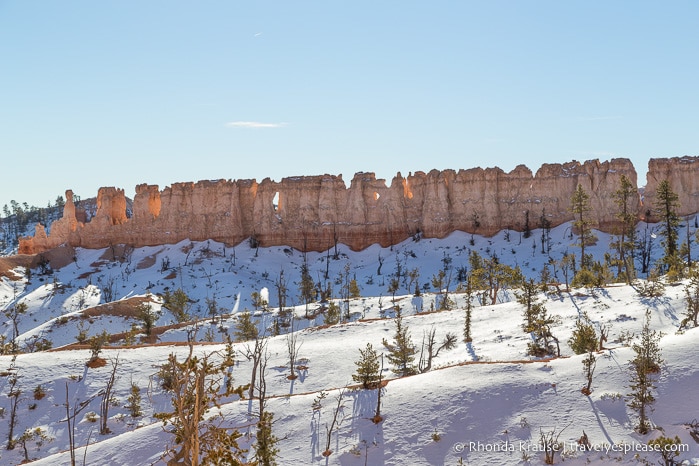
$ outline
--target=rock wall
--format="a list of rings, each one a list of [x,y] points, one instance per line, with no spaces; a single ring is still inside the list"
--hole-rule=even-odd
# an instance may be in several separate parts
[[[654,222],[659,221],[653,207],[658,186],[663,180],[668,180],[673,191],[678,195],[679,201],[678,215],[685,216],[699,212],[699,157],[689,157],[685,156],[666,159],[650,159],[649,164],[649,169],[646,186],[644,192],[642,218]]]
[[[527,227],[536,229],[543,215],[554,226],[571,220],[570,199],[579,183],[590,196],[592,224],[596,228],[611,232],[616,224],[613,192],[618,189],[621,176],[626,175],[633,185],[637,184],[637,172],[627,158],[601,162],[597,160],[544,165],[534,174],[522,164],[507,174],[498,168],[417,172],[404,177],[399,173],[388,184],[371,173],[356,173],[347,187],[341,175],[290,177],[281,181],[227,180],[176,183],[161,190],[155,185],[137,185],[132,218],[127,218],[124,190],[109,187],[99,189],[97,213],[88,223],[76,212],[72,202],[72,192],[67,192],[63,218],[52,224],[50,234],[38,226],[35,236],[20,239],[20,253],[37,253],[65,244],[73,247],[100,248],[115,244],[129,244],[135,247],[191,240],[211,239],[234,245],[253,236],[262,246],[285,245],[304,250],[324,250],[339,242],[357,251],[375,243],[385,246],[399,242],[413,235],[441,238],[456,230],[491,235],[505,228],[521,231]],[[681,194],[682,215],[699,211],[699,158],[684,158],[650,160],[646,193],[652,193],[662,179],[669,179],[674,190]],[[644,213],[640,196],[632,201],[640,216]],[[653,197],[646,194],[646,206]]]

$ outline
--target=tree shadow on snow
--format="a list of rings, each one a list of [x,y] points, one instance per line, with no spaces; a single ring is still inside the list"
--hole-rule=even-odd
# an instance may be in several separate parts
[[[360,464],[367,464],[380,466],[385,464],[385,451],[383,435],[383,420],[376,424],[372,420],[376,414],[377,398],[377,389],[355,389],[347,392],[345,396],[353,399],[351,422],[349,430],[355,434],[356,442],[352,453],[344,453],[339,457],[341,465],[354,466]],[[386,395],[384,386],[382,398]]]

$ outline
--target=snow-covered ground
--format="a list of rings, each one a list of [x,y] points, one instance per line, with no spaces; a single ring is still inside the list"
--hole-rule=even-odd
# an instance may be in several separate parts
[[[230,248],[216,242],[182,243],[126,251],[98,250],[78,250],[74,263],[45,275],[16,268],[20,281],[0,280],[0,309],[9,310],[18,303],[26,303],[28,312],[19,319],[20,348],[45,337],[56,350],[17,355],[15,363],[20,393],[15,437],[29,428],[41,427],[56,439],[39,447],[33,441],[27,444],[29,457],[38,459],[35,464],[69,464],[65,403],[76,406],[104,389],[114,360],[119,357],[114,405],[109,415],[110,434],[102,435],[86,413],[99,413],[99,399],[95,399],[79,414],[75,430],[78,463],[92,465],[160,465],[165,447],[174,441],[153,414],[169,410],[169,398],[154,376],[170,354],[187,355],[187,327],[168,329],[159,335],[160,344],[131,347],[118,340],[101,352],[107,366],[87,369],[90,349],[69,347],[81,329],[89,334],[128,332],[138,321],[119,304],[181,288],[190,296],[192,313],[201,319],[195,350],[205,355],[222,349],[225,334],[233,335],[238,313],[251,309],[261,331],[270,330],[278,307],[276,283],[286,281],[287,307],[293,309],[303,367],[299,378],[290,382],[285,334],[269,339],[268,408],[274,415],[280,465],[330,464],[335,465],[482,465],[543,464],[539,435],[555,430],[565,448],[554,459],[567,464],[636,464],[644,457],[653,464],[661,459],[658,453],[637,450],[659,435],[678,436],[687,448],[678,458],[699,465],[699,448],[686,425],[699,418],[699,329],[676,333],[685,308],[684,283],[667,286],[663,297],[643,298],[630,286],[617,285],[595,290],[580,289],[538,296],[550,313],[561,317],[552,332],[561,342],[562,358],[540,361],[525,354],[531,337],[522,331],[523,307],[514,300],[514,290],[502,290],[495,305],[478,305],[473,309],[472,344],[461,343],[465,296],[455,292],[455,309],[431,313],[436,299],[430,280],[448,261],[455,278],[458,267],[467,267],[470,249],[485,257],[495,254],[502,263],[520,266],[526,275],[537,278],[544,264],[567,253],[580,254],[567,224],[551,230],[551,251],[542,255],[540,230],[527,239],[517,232],[502,232],[489,239],[457,232],[444,239],[409,240],[391,248],[372,247],[355,253],[345,247],[305,256],[314,280],[324,282],[326,273],[337,297],[347,265],[363,296],[350,301],[351,322],[323,327],[323,315],[308,319],[298,290],[304,254],[285,247],[252,249],[245,243]],[[414,285],[401,282],[395,298],[418,348],[426,331],[435,327],[438,340],[451,331],[460,339],[456,348],[439,354],[430,372],[398,379],[387,365],[384,376],[390,380],[382,393],[382,422],[373,424],[377,390],[345,389],[339,425],[331,437],[331,456],[324,457],[326,434],[338,392],[351,384],[360,350],[368,343],[383,351],[382,339],[392,340],[395,330],[389,282],[396,269],[419,271],[420,298],[412,296]],[[661,346],[665,362],[658,380],[650,435],[635,434],[636,415],[624,402],[629,389],[630,334],[639,335],[647,309],[651,311],[651,327],[662,332]],[[583,396],[582,356],[575,356],[567,344],[577,318],[585,313],[596,324],[611,328],[605,351],[599,353],[591,396]],[[254,441],[254,420],[247,415],[247,400],[232,400],[221,407],[227,423],[246,433],[240,444],[247,447]],[[0,356],[0,404],[6,415],[0,422],[0,442],[7,442],[10,404],[8,370],[13,356]],[[236,384],[248,383],[252,364],[242,356],[247,343],[238,341],[234,374]],[[133,420],[124,405],[132,382],[141,388],[144,416]],[[20,445],[13,451],[0,450],[0,464],[18,464],[25,458]],[[609,250],[610,236],[597,232],[598,243],[587,250],[599,258]],[[174,318],[153,296],[153,308],[160,312],[156,326],[172,325]],[[255,309],[250,295],[255,291],[269,297],[269,309]],[[595,449],[586,453],[575,449],[584,430]],[[207,303],[214,301],[222,318],[211,324]],[[319,412],[310,407],[321,391],[328,393]],[[46,390],[46,397],[36,401],[32,392],[39,384]],[[13,324],[9,318],[0,330],[10,340]]]

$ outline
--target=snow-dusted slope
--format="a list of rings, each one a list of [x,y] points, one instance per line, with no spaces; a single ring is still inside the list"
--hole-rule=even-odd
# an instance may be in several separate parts
[[[394,465],[489,464],[544,463],[538,442],[541,433],[556,429],[566,449],[554,458],[567,464],[636,464],[635,454],[654,463],[661,457],[653,452],[615,451],[605,445],[642,447],[651,437],[678,435],[689,450],[679,457],[699,465],[699,447],[685,426],[699,416],[699,353],[697,328],[677,335],[678,325],[685,308],[683,285],[668,286],[664,295],[654,299],[640,297],[632,287],[618,285],[596,290],[575,290],[539,297],[551,314],[561,316],[554,332],[561,342],[562,358],[537,361],[525,354],[530,337],[522,331],[522,306],[514,302],[512,289],[503,291],[497,304],[474,307],[471,343],[440,353],[430,373],[397,379],[387,366],[384,376],[390,379],[382,395],[382,423],[373,424],[377,390],[345,389],[340,424],[331,439],[332,454],[325,458],[326,424],[330,424],[335,396],[351,382],[359,352],[368,342],[380,349],[383,338],[391,340],[395,330],[387,277],[399,266],[408,270],[419,267],[421,288],[449,257],[453,268],[468,266],[468,250],[476,249],[484,256],[495,252],[503,262],[518,265],[534,277],[549,258],[540,252],[540,231],[521,241],[512,232],[508,243],[504,233],[489,239],[457,233],[446,239],[402,243],[391,250],[374,247],[355,253],[341,247],[337,254],[307,254],[313,279],[323,278],[326,269],[337,295],[335,280],[348,263],[365,297],[350,300],[351,323],[321,328],[322,316],[307,320],[297,291],[303,254],[286,248],[251,249],[245,244],[232,248],[211,242],[144,248],[127,253],[121,261],[112,259],[111,250],[79,250],[75,262],[51,275],[0,281],[0,306],[7,310],[17,302],[27,303],[28,311],[19,322],[21,346],[39,337],[49,339],[56,348],[75,343],[79,325],[93,335],[105,330],[112,334],[127,331],[136,320],[115,303],[98,313],[84,311],[104,302],[106,287],[116,301],[181,288],[192,298],[194,314],[207,318],[207,300],[214,300],[227,316],[213,325],[202,321],[195,352],[208,353],[223,349],[223,335],[233,333],[235,314],[252,307],[250,293],[267,287],[272,309],[255,313],[261,329],[271,327],[277,305],[275,285],[283,269],[289,291],[286,304],[293,305],[303,366],[299,379],[289,382],[285,335],[269,338],[268,409],[275,414],[274,432],[279,438],[279,464]],[[99,399],[93,400],[76,419],[77,462],[93,465],[147,465],[159,462],[171,438],[152,415],[169,409],[169,400],[154,375],[172,352],[186,356],[186,327],[161,333],[159,346],[125,347],[116,342],[100,354],[109,361],[119,360],[115,397],[108,424],[113,433],[99,436],[97,426],[84,416],[91,411],[99,412]],[[87,368],[89,349],[64,348],[56,351],[19,354],[15,360],[21,392],[15,436],[32,427],[44,427],[55,440],[38,448],[34,442],[27,443],[29,456],[46,465],[69,464],[65,402],[74,406],[103,390],[111,367]],[[651,326],[662,332],[663,364],[651,420],[657,428],[644,437],[633,432],[635,416],[622,399],[629,391],[629,333],[638,334],[647,309],[651,310]],[[455,293],[456,310],[429,313],[436,296],[429,292],[416,299],[402,283],[396,298],[415,344],[420,344],[424,332],[434,327],[440,340],[448,331],[462,338],[464,295]],[[599,354],[591,396],[583,395],[582,357],[574,355],[567,344],[577,317],[585,313],[597,324],[611,327],[606,349]],[[244,447],[254,440],[254,419],[247,416],[248,402],[232,400],[222,407],[228,423],[253,436],[241,439]],[[577,251],[565,225],[552,232],[552,258]],[[132,381],[142,389],[144,416],[133,421],[124,407]],[[238,355],[233,374],[238,385],[248,383],[251,365],[241,354],[247,343],[235,343]],[[0,404],[7,412],[0,422],[0,441],[8,439],[8,376],[0,377]],[[2,464],[19,464],[24,457],[21,446],[12,451],[0,451]],[[575,442],[585,431],[597,452],[574,451]],[[311,404],[322,390],[328,394],[320,411],[313,412]],[[608,237],[598,233],[597,256],[607,251]],[[169,325],[173,318],[164,308],[157,325]],[[0,372],[11,366],[12,356],[0,356]],[[47,395],[35,401],[32,391],[41,384]],[[7,321],[3,332],[11,338],[13,325]]]

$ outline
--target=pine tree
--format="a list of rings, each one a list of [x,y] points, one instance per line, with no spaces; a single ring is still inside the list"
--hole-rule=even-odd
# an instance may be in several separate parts
[[[581,268],[587,268],[588,263],[585,253],[585,247],[594,241],[594,236],[591,229],[591,224],[588,215],[591,210],[589,194],[583,188],[581,184],[578,184],[577,188],[572,197],[570,210],[574,215],[575,219],[573,225],[579,236],[579,245],[581,249]]]
[[[693,269],[690,273],[690,278],[689,283],[684,287],[685,296],[686,310],[685,315],[679,326],[679,330],[686,328],[699,326],[699,272]]]
[[[577,319],[571,338],[568,343],[576,355],[592,352],[597,350],[598,338],[595,330],[586,315],[582,318]]]
[[[408,327],[403,325],[401,311],[398,310],[395,317],[396,331],[393,343],[389,343],[384,337],[383,344],[389,352],[387,358],[394,366],[393,372],[402,377],[415,374],[417,373],[417,369],[414,364],[415,356],[417,352],[416,347],[413,345]]]
[[[191,306],[188,295],[180,288],[171,293],[167,290],[163,296],[163,307],[167,308],[172,313],[176,323],[181,323],[189,321],[191,317],[189,310]]]
[[[590,395],[594,371],[596,366],[596,357],[594,353],[598,348],[599,340],[596,332],[587,315],[585,315],[577,320],[571,338],[568,343],[572,350],[577,354],[587,354],[582,361],[583,369],[583,373],[587,382],[586,386],[581,390],[583,394]]]
[[[359,349],[360,355],[360,359],[355,362],[357,369],[356,373],[351,377],[355,382],[360,383],[364,389],[371,389],[378,382],[380,365],[379,358],[377,351],[373,349],[371,343],[367,343],[365,350]]]
[[[620,223],[617,240],[611,244],[617,251],[617,276],[623,275],[627,284],[631,282],[635,275],[634,266],[634,261],[635,227],[637,220],[637,213],[631,207],[637,203],[632,203],[638,196],[638,190],[633,185],[626,175],[622,175],[620,181],[620,187],[612,195],[614,202],[619,209],[616,216]]]
[[[255,340],[258,336],[259,332],[258,330],[256,321],[253,321],[249,312],[244,312],[240,314],[239,313],[234,334],[235,338],[239,341],[244,341]]]
[[[340,320],[341,314],[340,307],[332,300],[328,305],[327,311],[324,316],[324,325],[336,325]]]
[[[678,241],[679,235],[678,231],[680,220],[676,210],[680,207],[678,195],[671,188],[668,180],[663,180],[659,185],[656,191],[656,198],[654,204],[654,212],[661,220],[662,227],[660,233],[663,237],[664,254],[662,261],[664,267],[664,271],[668,272],[673,269],[677,273],[681,272],[681,266],[678,250]]]
[[[399,280],[396,278],[391,278],[389,282],[389,286],[387,291],[392,295],[392,302],[395,306],[395,295],[399,288]]]
[[[534,325],[539,309],[536,303],[538,299],[539,286],[531,278],[527,280],[522,280],[520,285],[521,291],[515,293],[517,302],[525,306],[524,315],[524,321],[523,328],[524,332],[528,333],[534,331]]]
[[[152,330],[158,317],[157,314],[152,311],[152,304],[144,302],[139,304],[136,308],[137,316],[141,320],[143,333],[147,336],[151,336]]]
[[[127,399],[127,403],[126,407],[129,411],[130,415],[134,418],[142,416],[141,399],[140,389],[137,384],[132,381],[131,384],[130,394]]]
[[[221,464],[240,465],[244,463],[241,458],[244,451],[237,444],[237,439],[242,435],[236,429],[232,430],[221,427],[216,421],[216,417],[223,417],[220,413],[214,417],[209,415],[212,409],[219,404],[221,398],[235,394],[242,398],[243,386],[233,390],[222,391],[223,381],[228,370],[235,362],[225,356],[219,364],[213,363],[213,356],[221,353],[213,353],[199,357],[192,355],[193,347],[190,342],[190,352],[185,360],[179,361],[174,353],[170,355],[167,363],[162,366],[158,374],[163,386],[171,395],[172,413],[158,413],[154,416],[163,421],[164,426],[171,426],[169,431],[174,435],[176,447],[171,447],[167,453],[173,458],[168,464],[185,464],[193,466],[209,464]],[[227,462],[215,462],[220,458],[225,458]]]
[[[513,268],[500,262],[497,256],[494,256],[482,259],[476,251],[472,251],[468,260],[472,263],[471,272],[474,288],[485,290],[484,294],[489,298],[491,304],[496,304],[499,291],[503,289],[521,282],[522,278],[521,270],[517,267]]]
[[[545,306],[540,303],[533,305],[533,313],[534,317],[531,330],[533,341],[528,344],[528,353],[533,356],[539,357],[547,355],[556,355],[560,356],[559,340],[552,334],[551,327],[559,322],[559,318],[549,314]],[[556,345],[555,349],[553,344]]]
[[[464,337],[463,341],[466,343],[471,343],[472,341],[471,329],[472,319],[472,311],[473,305],[472,301],[473,297],[473,289],[471,275],[469,274],[466,279],[465,296],[466,300],[465,309],[465,316],[463,333]]]
[[[308,310],[309,304],[315,300],[316,294],[315,285],[313,280],[309,272],[307,264],[304,262],[301,266],[301,280],[299,285],[300,297],[305,305],[305,316],[308,317]]]
[[[16,441],[22,446],[24,457],[23,463],[28,463],[31,461],[28,449],[27,444],[34,441],[38,449],[46,443],[52,442],[55,438],[48,434],[48,432],[41,427],[37,427],[26,429],[24,432]]]
[[[255,447],[255,456],[258,464],[262,466],[276,466],[276,458],[280,450],[275,446],[279,439],[272,433],[273,413],[266,411],[264,411],[261,418],[257,424],[257,433]]]
[[[661,351],[659,345],[660,336],[657,331],[650,329],[651,314],[649,309],[646,313],[645,322],[640,337],[640,342],[631,345],[636,356],[630,361],[631,379],[630,387],[632,391],[628,396],[630,396],[629,407],[637,412],[639,416],[639,420],[636,430],[642,434],[647,434],[651,426],[648,417],[648,412],[655,400],[653,393],[656,378],[662,363]]]
[[[361,292],[357,282],[356,277],[355,277],[350,280],[349,284],[349,288],[350,298],[358,298],[361,296]]]

